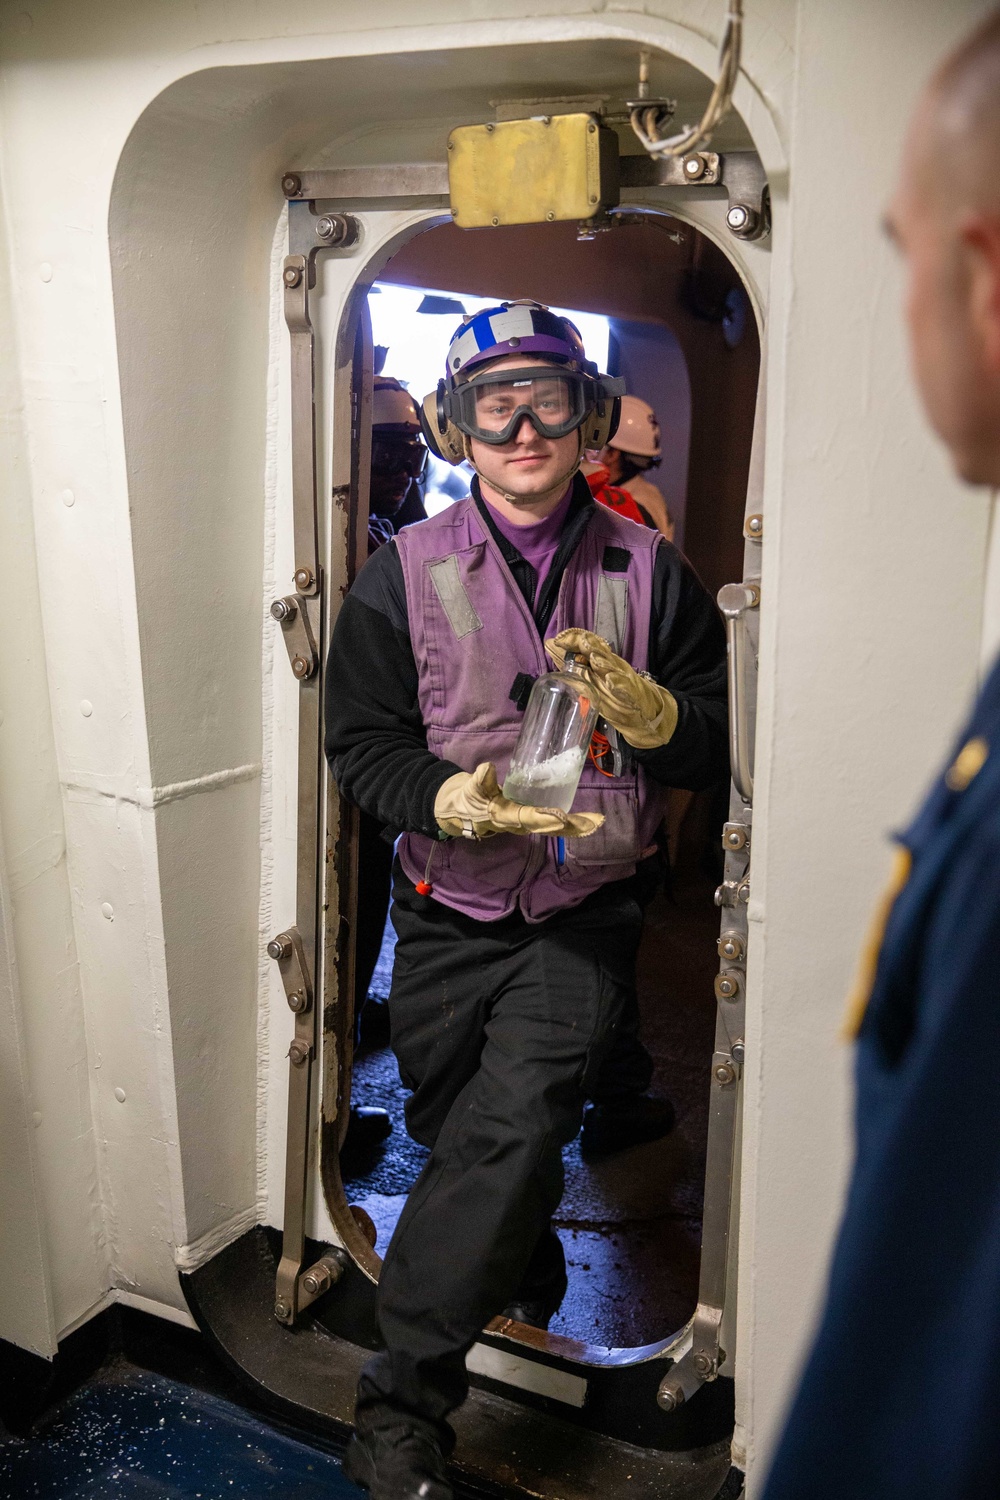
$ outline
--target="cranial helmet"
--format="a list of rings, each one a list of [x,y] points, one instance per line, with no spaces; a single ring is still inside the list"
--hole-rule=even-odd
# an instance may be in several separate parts
[[[423,402],[421,417],[424,436],[432,452],[454,465],[471,456],[471,438],[496,446],[509,442],[526,416],[542,436],[557,438],[577,430],[581,433],[580,450],[604,446],[616,424],[624,382],[602,374],[586,357],[582,337],[571,321],[532,301],[513,301],[491,307],[463,320],[449,343],[445,377]],[[494,362],[516,354],[544,361],[550,372],[536,364],[497,369]]]
[[[372,426],[382,432],[411,436],[419,434],[421,427],[419,412],[415,400],[396,378],[378,375],[374,378],[372,412]]]
[[[654,410],[648,403],[632,395],[624,395],[621,400],[619,420],[609,440],[610,446],[626,454],[658,460],[662,457],[660,430]]]

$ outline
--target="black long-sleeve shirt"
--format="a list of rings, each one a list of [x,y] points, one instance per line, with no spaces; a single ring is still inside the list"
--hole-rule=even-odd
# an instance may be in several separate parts
[[[393,541],[369,557],[345,600],[335,625],[327,669],[326,748],[333,774],[345,796],[390,830],[438,834],[432,806],[440,786],[461,768],[430,753],[418,702],[418,674],[410,638],[402,563]],[[678,724],[669,743],[656,749],[632,751],[646,772],[662,784],[698,790],[725,776],[728,768],[725,636],[717,609],[682,555],[670,543],[662,542],[655,560],[648,671],[678,701]],[[493,524],[474,481],[474,498],[532,612],[543,637],[554,609],[563,572],[592,517],[596,503],[579,475],[556,555],[536,602],[537,579],[533,568]]]

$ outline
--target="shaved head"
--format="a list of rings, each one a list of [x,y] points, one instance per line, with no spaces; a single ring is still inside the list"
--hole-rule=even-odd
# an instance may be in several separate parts
[[[941,205],[960,212],[975,209],[995,213],[1000,211],[1000,12],[995,13],[940,66],[925,91],[926,111],[920,130],[925,169],[933,172]]]
[[[1000,14],[993,14],[943,63],[925,87],[907,133],[899,185],[887,217],[887,228],[906,260],[908,279],[906,307],[915,377],[931,423],[950,451],[958,473],[972,483],[1000,485]]]

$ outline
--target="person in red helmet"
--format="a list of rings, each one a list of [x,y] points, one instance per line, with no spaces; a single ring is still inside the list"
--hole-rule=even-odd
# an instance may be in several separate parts
[[[609,470],[601,463],[588,460],[581,464],[581,472],[584,476],[595,500],[620,515],[641,525],[647,524],[645,514],[630,494],[624,489],[611,483]]]

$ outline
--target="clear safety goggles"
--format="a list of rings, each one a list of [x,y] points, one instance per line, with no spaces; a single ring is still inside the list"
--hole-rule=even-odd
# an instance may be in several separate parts
[[[560,438],[576,430],[603,395],[592,376],[572,371],[554,370],[535,366],[522,369],[506,368],[488,372],[446,392],[451,421],[465,434],[491,445],[502,445],[512,440],[525,416],[539,434],[548,438]]]

